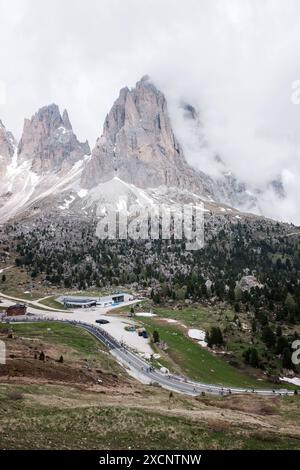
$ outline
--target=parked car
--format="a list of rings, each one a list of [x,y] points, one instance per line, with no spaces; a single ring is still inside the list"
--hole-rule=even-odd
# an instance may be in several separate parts
[[[104,319],[98,319],[97,318],[96,323],[101,324],[106,324],[110,323],[108,320]]]

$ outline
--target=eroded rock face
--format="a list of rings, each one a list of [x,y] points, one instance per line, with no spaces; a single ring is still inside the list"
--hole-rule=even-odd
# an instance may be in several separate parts
[[[201,172],[197,173],[187,164],[181,147],[172,130],[165,97],[151,82],[148,77],[144,77],[136,85],[134,89],[123,88],[120,93],[105,121],[102,135],[97,141],[90,160],[87,164],[82,176],[82,185],[87,188],[91,188],[101,182],[107,181],[116,176],[127,182],[132,183],[142,188],[156,187],[162,185],[185,188],[206,194],[211,194],[210,185],[214,183],[205,175],[201,180]]]
[[[239,282],[238,285],[242,291],[249,291],[253,288],[257,288],[262,289],[264,286],[259,282],[255,276],[251,275],[246,275],[248,276],[243,276]]]
[[[1,120],[0,121],[0,177],[5,175],[7,167],[12,161],[13,156],[16,148],[16,142],[14,137],[11,132],[7,131]]]
[[[64,111],[62,117],[57,105],[53,104],[42,108],[30,119],[25,119],[23,133],[18,148],[18,162],[31,161],[31,169],[37,173],[42,174],[50,172],[57,172],[71,168],[75,162],[90,154],[90,150],[88,142],[80,143],[73,131],[67,111]]]

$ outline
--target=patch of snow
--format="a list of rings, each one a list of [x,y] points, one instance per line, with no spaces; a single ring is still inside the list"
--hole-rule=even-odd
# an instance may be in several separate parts
[[[147,359],[145,360],[150,360],[151,358],[151,354],[149,353],[140,353],[140,355],[139,353],[140,357]]]
[[[201,345],[201,346],[206,348],[208,344],[206,341],[201,340],[197,342],[199,343],[197,344]]]
[[[87,197],[88,191],[87,189],[80,189],[77,194],[79,194],[77,195],[81,198],[84,198],[86,195]]]
[[[88,196],[87,207],[97,204],[97,213],[99,214],[104,213],[102,209],[104,205],[116,209],[121,212],[127,212],[128,207],[147,207],[154,204],[153,200],[148,196],[147,192],[131,184],[124,182],[119,177],[115,177],[110,180],[99,184],[90,190]]]
[[[61,126],[56,130],[59,131],[63,134],[65,134],[71,131],[68,131],[65,127]]]
[[[188,336],[193,339],[198,339],[196,340],[204,341],[205,339],[206,334],[205,331],[198,329],[189,329],[188,332]]]
[[[153,200],[149,197],[145,191],[132,184],[127,183],[119,178],[115,177],[112,179],[121,183],[131,191],[134,193],[137,198],[139,204],[143,206],[147,203],[151,205],[153,205]]]
[[[3,191],[12,193],[12,194],[7,203],[2,206],[0,210],[0,223],[2,223],[18,213],[22,207],[28,203],[40,181],[40,177],[30,169],[31,162],[26,161],[18,165],[17,158],[17,153],[15,150],[11,164],[7,166],[7,170],[5,182],[3,186]]]
[[[299,377],[287,378],[289,377],[284,377],[279,379],[282,381],[287,382],[297,386],[300,386],[300,379]]]
[[[178,321],[174,319],[167,319],[166,321],[169,323],[178,323]]]
[[[69,209],[69,207],[74,200],[76,199],[75,196],[71,195],[70,198],[71,199],[66,199],[64,200],[64,204],[60,206],[59,205],[59,209],[64,210]]]
[[[0,270],[0,274],[9,269],[13,267],[12,265],[1,269]]]
[[[127,197],[125,196],[120,196],[117,205],[117,210],[120,212],[127,212]]]
[[[135,314],[135,316],[142,317],[154,317],[158,315],[151,313],[153,312],[139,312]]]
[[[18,214],[25,207],[53,194],[58,194],[69,189],[81,190],[79,184],[82,170],[84,163],[89,157],[87,155],[73,165],[70,171],[61,176],[59,175],[48,174],[43,176],[38,175],[31,170],[31,161],[18,162],[17,150],[16,149],[10,164],[7,168],[5,183],[2,189],[6,192],[11,192],[12,194],[7,203],[0,208],[0,225],[13,216]]]

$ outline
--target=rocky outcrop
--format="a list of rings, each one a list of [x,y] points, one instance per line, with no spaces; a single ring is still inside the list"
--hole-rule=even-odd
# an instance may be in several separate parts
[[[11,132],[7,131],[1,120],[0,121],[0,177],[5,175],[7,167],[11,162],[17,145],[14,137]]]
[[[82,185],[87,188],[91,188],[101,182],[105,182],[116,176],[125,181],[142,188],[156,187],[162,185],[184,188],[206,195],[212,195],[214,183],[208,176],[194,170],[186,162],[182,149],[173,132],[164,95],[154,86],[148,77],[143,77],[136,85],[134,89],[123,88],[105,120],[102,136],[97,140],[96,145],[82,175]]]
[[[218,170],[219,176],[213,178],[202,171],[194,169],[187,163],[181,146],[173,132],[165,97],[153,84],[146,75],[136,85],[134,89],[123,88],[105,120],[102,137],[98,138],[91,158],[83,171],[81,183],[83,187],[90,188],[117,177],[140,188],[154,188],[162,185],[188,190],[209,199],[246,209],[255,207],[256,197],[249,192],[245,184],[239,181],[228,170],[219,156],[213,164]],[[198,111],[190,103],[181,103],[183,118],[195,123],[194,132],[199,133],[199,152],[205,141]]]
[[[232,210],[232,206],[244,211],[256,210],[260,192],[252,191],[229,171],[221,157],[210,154],[214,159],[212,166],[217,170],[212,177],[202,171],[192,168],[187,162],[182,148],[173,131],[165,97],[155,86],[148,77],[143,77],[133,89],[123,88],[105,120],[102,136],[97,139],[96,145],[89,159],[82,159],[91,152],[88,143],[80,143],[74,133],[66,109],[61,115],[58,106],[54,104],[42,108],[30,119],[25,120],[23,134],[16,153],[16,142],[0,121],[0,176],[2,195],[14,194],[15,200],[15,208],[19,211],[20,205],[29,204],[31,200],[42,199],[50,194],[53,186],[53,192],[74,190],[58,207],[76,206],[81,210],[91,199],[93,208],[98,200],[108,202],[105,192],[117,198],[117,206],[124,192],[138,193],[136,199],[150,197],[153,201],[171,203],[187,203],[204,201],[208,210],[218,213],[231,213],[236,217],[241,217]],[[198,110],[188,103],[180,103],[184,118],[191,126],[191,135],[200,136],[195,141],[195,153],[201,166],[201,148],[207,145]],[[284,197],[282,184],[279,179],[271,184],[274,191]],[[4,216],[12,213],[12,198],[10,200]],[[72,203],[66,204],[72,198]],[[121,195],[117,192],[121,189]]]
[[[19,162],[30,161],[32,170],[39,174],[44,174],[50,172],[57,172],[70,169],[75,162],[90,154],[90,150],[88,142],[80,143],[73,131],[67,111],[64,111],[62,117],[57,105],[53,104],[42,108],[30,119],[25,119],[22,137],[18,147],[18,158]]]
[[[249,291],[253,288],[257,288],[262,289],[264,286],[260,283],[259,282],[255,276],[251,275],[246,275],[248,276],[243,276],[237,284],[239,288],[243,291]]]

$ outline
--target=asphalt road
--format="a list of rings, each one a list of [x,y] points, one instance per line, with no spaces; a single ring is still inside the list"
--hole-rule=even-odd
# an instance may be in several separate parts
[[[164,374],[157,370],[148,366],[150,365],[127,349],[99,327],[95,327],[91,325],[78,322],[77,325],[83,328],[94,336],[108,348],[117,360],[125,366],[139,379],[147,383],[157,384],[164,388],[180,393],[195,396],[200,395],[203,393],[207,394],[220,395],[238,394],[247,393],[255,395],[271,396],[294,395],[294,391],[283,389],[276,389],[272,390],[262,389],[231,388],[205,384],[184,379],[172,374]]]
[[[165,374],[152,367],[145,361],[128,349],[100,327],[78,321],[60,320],[52,320],[71,324],[83,328],[105,345],[118,362],[122,364],[137,380],[146,383],[159,386],[168,390],[187,395],[196,396],[203,394],[220,396],[234,394],[244,394],[246,393],[254,395],[271,396],[290,396],[294,395],[294,390],[278,389],[261,389],[225,387],[197,382],[174,375],[169,373]],[[42,318],[40,319],[30,320],[30,322],[35,321],[46,321]]]

